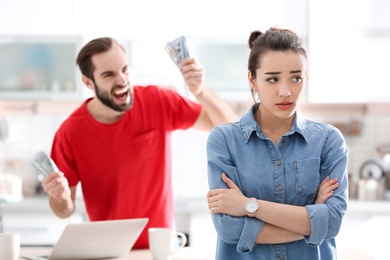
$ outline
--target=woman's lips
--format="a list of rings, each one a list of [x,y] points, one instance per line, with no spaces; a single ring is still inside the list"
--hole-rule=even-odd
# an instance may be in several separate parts
[[[291,107],[293,103],[289,102],[284,102],[276,104],[277,107],[282,110],[286,110],[290,108]]]

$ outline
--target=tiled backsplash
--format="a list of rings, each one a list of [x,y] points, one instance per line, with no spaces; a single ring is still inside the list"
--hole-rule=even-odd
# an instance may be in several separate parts
[[[33,184],[36,180],[36,174],[31,166],[31,161],[36,152],[43,150],[49,152],[54,134],[59,125],[78,104],[62,104],[63,108],[58,108],[59,104],[55,106],[46,103],[40,105],[35,113],[28,111],[12,111],[7,114],[0,115],[7,123],[9,135],[5,140],[0,140],[0,162],[4,171],[10,171],[20,175],[26,182],[25,189],[28,194],[33,193]],[[329,122],[348,122],[352,119],[360,122],[360,135],[346,135],[346,140],[350,151],[349,172],[357,176],[361,164],[366,160],[375,156],[375,148],[384,143],[390,143],[390,119],[388,106],[378,109],[362,109],[358,106],[351,110],[341,108],[332,110],[327,106],[318,108],[308,107],[304,112],[309,117],[317,120]],[[207,178],[206,151],[206,142],[208,133],[190,129],[186,131],[178,130],[173,135],[173,184],[176,197],[205,197],[208,189]],[[242,103],[238,107],[242,110]]]

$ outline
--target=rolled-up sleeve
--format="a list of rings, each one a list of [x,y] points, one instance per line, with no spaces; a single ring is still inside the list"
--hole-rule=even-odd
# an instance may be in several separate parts
[[[260,232],[264,226],[264,222],[254,218],[244,217],[245,221],[239,241],[238,240],[237,251],[239,253],[245,253],[252,252],[257,236]]]
[[[311,224],[311,232],[310,236],[305,236],[305,240],[308,245],[313,246],[318,246],[322,243],[326,236],[328,232],[329,220],[329,214],[327,206],[324,204],[318,204],[316,205],[310,205],[306,206],[310,220]]]
[[[237,253],[245,253],[252,252],[258,234],[262,229],[265,223],[255,218],[243,217],[232,217],[228,215],[222,214],[214,214],[212,217],[214,224],[220,239],[229,244],[237,244]]]
[[[309,246],[319,246],[326,239],[334,238],[339,232],[342,222],[342,220],[346,212],[347,208],[348,191],[347,166],[348,150],[344,140],[340,132],[332,126],[329,130],[328,139],[324,147],[325,155],[322,159],[321,174],[323,180],[328,175],[331,179],[337,178],[339,185],[332,196],[323,204],[306,205],[311,224],[311,234],[304,239]]]
[[[235,217],[224,214],[213,214],[212,218],[214,225],[220,239],[229,244],[237,244],[237,253],[247,253],[252,251],[255,245],[256,238],[264,226],[264,222],[256,218],[242,217]],[[225,135],[217,127],[209,135],[207,144],[208,166],[208,180],[210,189],[217,189],[224,188],[228,189],[228,186],[221,180],[222,173],[226,173],[239,188],[240,186],[240,182],[238,177],[237,170],[232,161],[227,147]]]

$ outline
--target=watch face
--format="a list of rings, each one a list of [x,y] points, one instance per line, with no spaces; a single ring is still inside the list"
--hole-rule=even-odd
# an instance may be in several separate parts
[[[248,213],[252,213],[256,212],[257,208],[258,210],[258,205],[256,201],[251,200],[247,202],[245,208]]]

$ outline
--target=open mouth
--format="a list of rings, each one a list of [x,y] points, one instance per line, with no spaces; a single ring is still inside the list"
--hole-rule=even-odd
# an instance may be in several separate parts
[[[116,90],[113,94],[114,98],[119,102],[124,102],[126,101],[128,96],[129,90],[130,89],[126,88],[124,89],[120,89]]]

